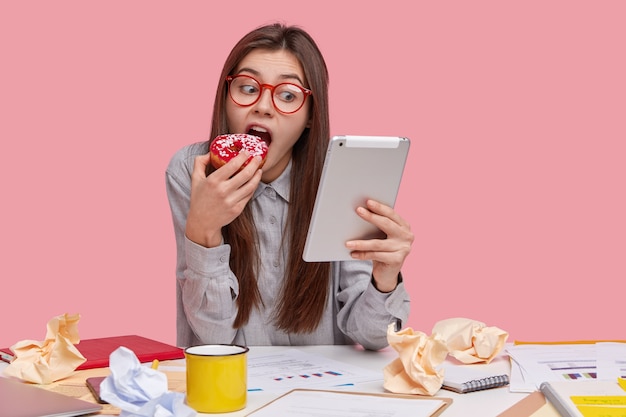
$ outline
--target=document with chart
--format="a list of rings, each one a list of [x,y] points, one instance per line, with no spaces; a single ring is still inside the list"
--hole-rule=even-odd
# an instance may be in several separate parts
[[[291,349],[269,354],[249,355],[248,360],[248,391],[260,390],[278,392],[284,392],[297,388],[331,388],[354,385],[358,383],[381,380],[382,382],[383,376],[382,369],[375,371],[348,364],[298,350]]]
[[[573,381],[594,380],[613,380],[618,377],[626,377],[626,343],[600,342],[598,343],[555,344],[524,344],[508,347],[507,352],[512,360],[511,384],[510,388],[512,392],[524,392],[539,389],[541,382],[569,380]],[[513,372],[515,366],[519,372]]]

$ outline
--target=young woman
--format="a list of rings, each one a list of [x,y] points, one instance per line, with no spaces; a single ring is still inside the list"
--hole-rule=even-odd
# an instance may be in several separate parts
[[[233,343],[248,345],[359,344],[367,349],[376,350],[387,346],[386,331],[389,324],[408,319],[409,299],[399,272],[414,240],[409,225],[390,207],[371,200],[355,213],[380,228],[388,237],[382,240],[362,240],[347,242],[355,261],[324,263],[307,263],[302,260],[304,244],[329,139],[328,74],[324,59],[310,35],[298,27],[273,24],[254,29],[237,43],[226,60],[220,77],[214,106],[211,137],[226,133],[252,133],[263,138],[270,147],[262,169],[258,156],[240,170],[249,155],[244,152],[216,171],[209,163],[209,141],[188,145],[174,155],[166,171],[166,186],[173,218],[177,247],[177,344],[182,347],[204,343]]]

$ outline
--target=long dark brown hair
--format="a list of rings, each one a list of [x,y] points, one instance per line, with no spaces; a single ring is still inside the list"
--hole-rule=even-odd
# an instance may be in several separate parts
[[[307,263],[302,260],[303,249],[329,138],[328,71],[322,55],[316,44],[307,32],[296,26],[287,26],[277,23],[260,27],[245,35],[234,47],[225,62],[217,89],[213,114],[211,137],[230,132],[226,119],[225,104],[227,97],[227,84],[224,79],[232,73],[247,54],[256,49],[277,50],[283,49],[292,53],[299,61],[304,71],[306,87],[313,91],[308,100],[310,123],[292,148],[292,170],[290,200],[286,228],[283,234],[283,244],[289,243],[286,275],[275,313],[275,323],[282,331],[300,333],[312,332],[318,325],[326,305],[329,289],[330,263]],[[238,328],[247,323],[252,309],[259,308],[263,304],[257,284],[256,273],[260,264],[257,247],[256,228],[248,205],[239,217],[222,229],[224,241],[231,245],[230,267],[239,280],[238,313],[233,327]]]

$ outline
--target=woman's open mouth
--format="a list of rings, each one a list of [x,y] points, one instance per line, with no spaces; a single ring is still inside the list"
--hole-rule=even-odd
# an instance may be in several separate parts
[[[253,127],[248,130],[247,134],[248,134],[260,137],[268,146],[268,148],[272,141],[271,137],[271,134],[265,129],[258,127]]]

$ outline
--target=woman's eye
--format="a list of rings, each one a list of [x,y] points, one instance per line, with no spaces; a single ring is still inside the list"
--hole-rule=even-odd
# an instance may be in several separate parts
[[[251,85],[244,85],[240,87],[241,92],[245,94],[249,94],[251,95],[256,94],[258,90],[257,89],[255,86]]]
[[[288,91],[283,91],[278,94],[278,98],[282,101],[286,102],[290,102],[294,100],[295,100],[296,96],[292,93]]]

